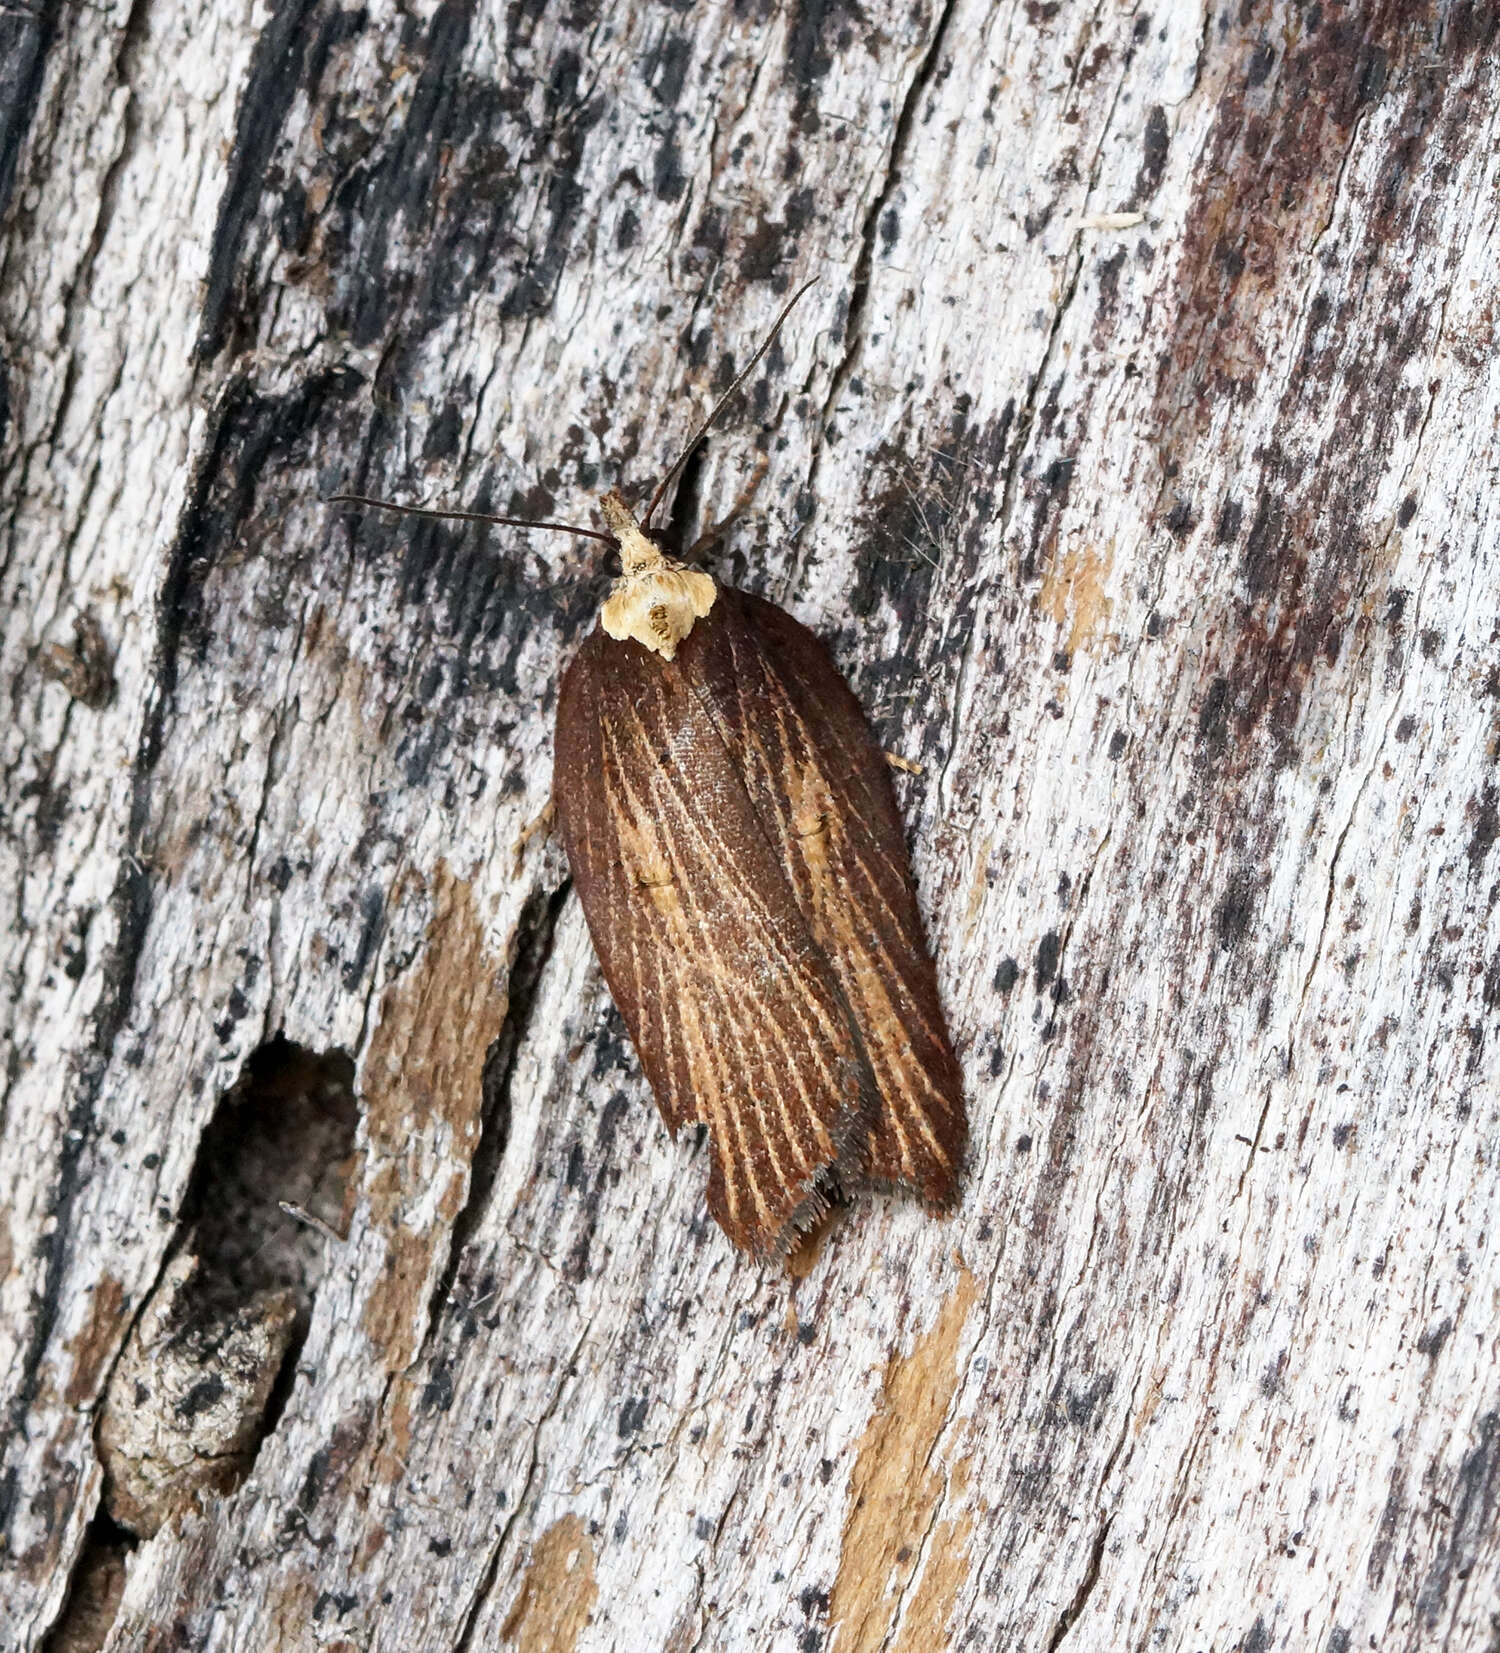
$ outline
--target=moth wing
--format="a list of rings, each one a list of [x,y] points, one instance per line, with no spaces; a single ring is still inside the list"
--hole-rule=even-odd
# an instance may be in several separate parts
[[[851,1013],[880,1099],[865,1160],[870,1183],[909,1189],[936,1207],[952,1204],[966,1136],[962,1083],[939,998],[936,973],[925,941],[904,832],[886,761],[852,692],[821,642],[785,611],[747,593],[725,588],[719,626],[700,637],[697,627],[681,650],[699,674],[727,750],[740,756],[744,786],[756,815],[775,836],[778,863],[790,872],[794,892]]]
[[[667,663],[634,642],[610,640],[597,628],[585,641],[559,686],[553,795],[569,864],[600,963],[670,1130],[698,1121],[708,1127],[714,1154],[707,1198],[711,1212],[737,1245],[760,1254],[786,1245],[826,1206],[829,1184],[857,1179],[874,1109],[869,1077],[836,980],[812,933],[775,841],[767,834],[683,656]],[[687,641],[715,631],[718,604]]]

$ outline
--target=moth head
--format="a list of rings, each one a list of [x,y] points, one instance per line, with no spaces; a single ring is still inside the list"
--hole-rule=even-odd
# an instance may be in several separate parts
[[[485,512],[414,506],[362,494],[339,492],[327,497],[330,502],[440,519],[559,531],[615,544],[623,567],[601,609],[600,620],[606,634],[617,640],[632,638],[670,662],[695,622],[709,613],[717,593],[712,577],[667,557],[646,531],[656,508],[701,441],[765,355],[794,306],[815,282],[808,281],[788,300],[761,344],[690,438],[659,483],[639,521],[615,490],[605,495],[601,502],[609,533],[568,523],[512,517]]]
[[[605,633],[616,640],[631,638],[670,661],[698,618],[708,615],[716,597],[716,585],[710,576],[667,557],[645,531],[617,492],[605,494],[600,505],[624,565],[601,609],[600,620]]]

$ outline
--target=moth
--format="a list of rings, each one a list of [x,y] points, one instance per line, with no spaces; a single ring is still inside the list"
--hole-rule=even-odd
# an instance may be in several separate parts
[[[832,1204],[864,1188],[910,1191],[937,1212],[953,1206],[967,1131],[961,1081],[924,936],[890,769],[853,694],[819,639],[778,606],[669,557],[646,527],[672,478],[771,343],[800,291],[662,481],[639,521],[617,491],[600,501],[607,531],[572,529],[611,542],[622,562],[597,621],[561,678],[555,726],[553,797],[562,843],[597,956],[669,1131],[706,1126],[711,1158],[706,1203],[734,1245],[759,1256],[788,1252]]]

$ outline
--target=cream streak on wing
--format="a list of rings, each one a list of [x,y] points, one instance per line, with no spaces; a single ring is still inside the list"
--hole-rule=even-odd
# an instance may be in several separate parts
[[[910,1137],[900,1123],[900,1114],[907,1114],[942,1165],[951,1163],[933,1130],[927,1110],[917,1104],[916,1091],[937,1095],[926,1069],[917,1061],[903,1059],[911,1048],[886,988],[886,977],[901,978],[901,972],[875,931],[873,939],[878,953],[873,953],[851,920],[861,909],[842,895],[841,882],[851,882],[849,859],[839,856],[843,878],[832,876],[819,889],[821,914],[834,930],[840,943],[833,956],[841,962],[852,961],[851,986],[869,1015],[859,1018],[873,1070],[902,1142],[902,1162],[912,1174],[916,1169],[909,1150]]]
[[[851,924],[863,906],[848,897],[858,878],[876,904],[887,906],[878,873],[883,870],[897,887],[905,885],[905,871],[872,840],[856,850],[839,828],[843,816],[836,808],[827,811],[827,832],[809,839],[795,830],[800,798],[831,787],[810,729],[764,658],[751,654],[747,663],[762,675],[782,748],[778,762],[758,737],[746,743],[762,766],[767,792],[773,795],[776,777],[797,777],[789,792],[791,839],[778,821],[789,864],[801,862],[809,875],[816,916],[824,931],[819,940],[847,994],[862,1009],[854,1017],[865,1039],[872,1076],[886,1103],[907,1175],[918,1175],[910,1134],[902,1118],[910,1121],[942,1167],[951,1167],[951,1157],[941,1146],[922,1098],[935,1102],[943,1115],[951,1111],[905,1036],[878,965],[883,962],[891,978],[904,982],[912,960],[899,961],[890,953],[877,927],[872,927],[867,941]],[[742,724],[751,726],[737,651],[735,685]],[[920,953],[922,944],[898,926],[907,949]],[[933,1042],[939,1042],[928,1019],[918,1013],[922,1032]]]
[[[713,871],[733,863],[732,847],[718,831],[712,815],[701,810],[690,789],[683,786],[678,798],[685,806],[683,812],[694,831],[699,849],[708,867]],[[837,1034],[848,1034],[840,1017],[817,1014],[814,1027],[803,1023],[805,1042],[818,1060],[825,1079],[835,1091],[841,1090],[836,1073],[827,1066],[818,1034],[837,1048]],[[731,891],[737,898],[748,894],[754,902],[764,936],[779,936],[780,926],[770,908],[758,899],[756,892],[737,885]],[[787,970],[800,980],[816,986],[816,979],[804,966],[797,952],[787,952],[783,944],[774,968]],[[793,1012],[822,1010],[820,992],[788,995]],[[631,707],[643,739],[647,732],[638,712]],[[810,1096],[804,1091],[811,1116],[817,1118]],[[794,1063],[800,1087],[800,1068]],[[732,973],[732,979],[739,980],[738,973]]]
[[[738,1225],[744,1222],[743,1200],[747,1197],[763,1221],[769,1213],[740,1124],[726,1098],[711,1039],[705,1037],[697,994],[685,989],[672,969],[688,939],[684,921],[665,946],[646,947],[657,984],[656,994],[638,1000],[639,1014],[653,1025],[666,1055],[680,1118],[696,1118],[710,1127],[731,1219]],[[640,814],[643,809],[621,767],[620,793],[611,803],[618,821],[627,822],[626,812],[620,808],[620,796]],[[624,928],[632,952],[638,959],[642,951],[636,925],[627,922]],[[673,1055],[680,1055],[680,1068],[672,1061]]]
[[[772,1051],[765,1042],[768,1033],[774,1050],[784,1058],[780,1072],[792,1074],[804,1099],[814,1141],[828,1144],[821,1119],[813,1109],[810,1095],[803,1086],[792,1047],[784,1038],[780,1019],[743,993],[743,971],[723,957],[705,920],[697,921],[703,955],[712,960],[710,979],[721,1008],[720,1019],[729,1031],[730,1042],[737,1041],[758,1051],[763,1071],[770,1077],[778,1072],[771,1059]],[[803,1166],[806,1181],[812,1181],[823,1160],[808,1158],[787,1108],[773,1082],[771,1092],[777,1096],[783,1126],[782,1137]],[[794,1185],[774,1145],[774,1133],[768,1132],[766,1146],[783,1186],[790,1190]],[[692,820],[699,812],[680,780],[675,801]],[[788,965],[784,961],[765,964],[768,981],[778,983]],[[743,1020],[735,1013],[735,1005],[754,1003],[762,1015]],[[756,1115],[764,1119],[764,1109],[758,1096],[752,1099]],[[661,771],[662,784],[672,786],[671,776]],[[798,960],[792,967],[805,977]],[[801,993],[793,1002],[806,1002]]]
[[[757,1051],[764,1068],[774,1072],[764,1040],[767,1032],[786,1059],[783,1070],[792,1075],[814,1126],[813,1137],[828,1140],[802,1084],[801,1073],[774,1017],[746,1021],[734,1015],[733,999],[745,999],[742,991],[726,997],[724,987],[742,988],[743,976],[725,961],[710,931],[679,904],[675,911],[677,932],[672,941],[672,957],[710,961],[709,975],[718,1014],[709,1018],[726,1026],[732,1038]],[[742,1108],[735,1107],[716,1041],[704,1034],[704,1005],[697,1002],[705,983],[695,979],[692,990],[676,994],[677,1007],[684,1012],[685,1031],[699,1055],[689,1071],[705,1078],[712,1074],[712,1099],[696,1094],[707,1086],[692,1086],[700,1107],[711,1107],[716,1140],[727,1147],[731,1132],[739,1150],[733,1158],[749,1180],[751,1196],[764,1219],[771,1215],[759,1178],[755,1173],[750,1142],[745,1133]],[[705,828],[692,796],[665,764],[654,771],[660,785],[672,790],[672,796],[652,799],[650,808],[625,779],[626,768],[616,747],[613,753],[621,780],[620,790],[632,814],[658,820],[688,818],[710,859],[716,849],[723,865],[723,845]],[[808,1159],[785,1103],[773,1086],[779,1104],[784,1142],[777,1144],[775,1128],[766,1130],[764,1147],[782,1187],[789,1194],[814,1179],[818,1164]],[[804,1178],[790,1177],[783,1154],[789,1149],[804,1164]],[[649,731],[635,706],[630,708],[640,738],[649,752]],[[636,823],[621,811],[622,840],[639,832]],[[652,1018],[665,1034],[669,1018],[663,1013]],[[770,914],[765,912],[767,937],[775,931]],[[765,1110],[757,1095],[754,1112],[763,1117]],[[696,924],[698,946],[694,946],[689,924]],[[771,1126],[772,1120],[762,1117],[763,1126]]]

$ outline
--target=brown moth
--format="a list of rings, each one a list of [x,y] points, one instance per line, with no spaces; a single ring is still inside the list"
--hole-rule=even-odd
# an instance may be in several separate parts
[[[673,476],[774,338],[799,293],[659,486],[639,522],[616,491],[601,500],[608,535],[623,568],[561,683],[556,717],[553,794],[563,845],[597,955],[671,1134],[690,1123],[706,1126],[712,1157],[708,1209],[736,1246],[757,1255],[786,1253],[836,1198],[866,1188],[910,1190],[937,1211],[952,1206],[967,1132],[961,1083],[924,937],[890,771],[856,700],[819,639],[780,608],[667,557],[645,528]]]
[[[909,1189],[938,1209],[951,1205],[966,1131],[961,1086],[926,947],[888,767],[849,688],[818,639],[779,607],[667,560],[613,493],[602,504],[626,568],[561,683],[555,733],[554,798],[567,858],[601,965],[670,1131],[701,1122],[712,1145],[708,1208],[736,1246],[758,1254],[788,1249],[837,1194],[868,1185]]]

